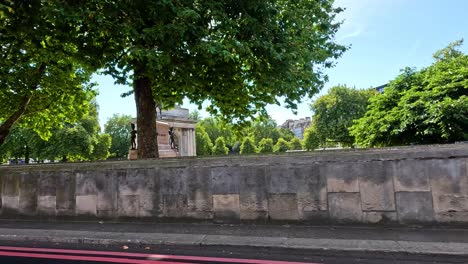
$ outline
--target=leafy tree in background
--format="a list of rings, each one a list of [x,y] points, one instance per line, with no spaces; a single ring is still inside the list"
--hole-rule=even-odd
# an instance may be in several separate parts
[[[215,142],[215,146],[214,146],[212,151],[213,155],[227,155],[229,150],[226,146],[225,141],[223,137],[218,137]]]
[[[255,1],[246,0],[238,1],[116,1],[91,0],[85,1],[52,1],[48,4],[61,11],[57,15],[67,18],[70,25],[74,25],[80,36],[92,39],[104,49],[103,54],[115,54],[102,57],[108,73],[115,77],[118,82],[126,82],[129,76],[133,81],[133,91],[137,107],[137,116],[139,156],[143,158],[152,158],[158,156],[156,135],[154,103],[170,106],[186,97],[192,102],[201,106],[204,101],[210,101],[207,112],[240,122],[259,113],[266,116],[265,106],[278,103],[278,97],[284,97],[287,106],[294,109],[303,96],[311,96],[319,91],[326,78],[322,70],[333,66],[333,60],[341,56],[346,48],[335,43],[334,37],[340,25],[334,18],[343,9],[334,7],[332,0],[308,1],[277,0]]]
[[[250,154],[257,153],[257,150],[255,146],[253,138],[247,137],[243,139],[242,144],[240,148],[240,154]]]
[[[272,153],[273,151],[273,140],[270,138],[262,138],[259,143],[258,152],[261,153]]]
[[[302,145],[300,139],[296,137],[295,137],[290,141],[289,146],[290,144],[290,150],[302,150]]]
[[[111,145],[111,137],[107,134],[100,134],[100,129],[98,121],[98,106],[94,100],[90,105],[87,115],[74,124],[67,123],[53,130],[53,133],[49,140],[45,143],[46,146],[43,151],[42,159],[56,160],[60,160],[64,162],[69,161],[101,160],[107,158],[109,154],[109,149]]]
[[[275,144],[280,136],[280,132],[278,130],[276,121],[270,118],[266,119],[260,119],[253,122],[252,122],[251,126],[246,127],[244,132],[245,136],[251,136],[254,140],[254,142],[257,146],[263,138],[269,138],[273,139],[273,141]]]
[[[293,132],[291,130],[284,128],[277,128],[277,129],[279,133],[279,137],[282,138],[287,141],[291,141],[295,136]]]
[[[314,126],[311,126],[307,128],[304,133],[303,145],[303,149],[310,151],[319,148],[320,144],[320,142],[319,137],[316,131]]]
[[[197,156],[202,156],[211,155],[213,147],[213,145],[208,134],[205,130],[203,126],[202,126],[198,124],[197,123],[195,131],[196,141],[196,150]]]
[[[290,149],[289,143],[284,139],[283,138],[279,138],[277,143],[275,144],[273,149],[275,153],[276,152],[285,152]]]
[[[2,145],[15,123],[36,131],[44,140],[51,136],[51,129],[63,122],[73,123],[85,115],[88,108],[88,103],[93,95],[92,87],[89,83],[91,73],[97,68],[92,65],[91,61],[98,61],[97,57],[85,64],[90,55],[80,51],[79,46],[84,43],[78,40],[75,25],[66,23],[60,16],[53,16],[49,1],[32,0],[34,1],[1,1],[0,6],[0,79],[0,123],[0,145]]]
[[[200,112],[196,110],[192,111],[189,114],[189,118],[194,120],[196,121],[200,121],[202,119],[201,116]]]
[[[4,142],[0,147],[0,157],[4,160],[12,158],[17,162],[19,158],[24,158],[25,163],[29,163],[30,158],[37,159],[38,155],[41,151],[38,147],[42,141],[39,136],[35,132],[30,129],[15,125],[11,129],[9,134]]]
[[[319,97],[316,101],[312,103],[311,108],[313,112],[312,123],[315,128],[317,139],[323,144],[327,141],[339,142],[345,146],[352,146],[354,142],[354,137],[349,132],[349,127],[353,125],[353,120],[359,119],[366,113],[366,109],[369,104],[369,98],[376,95],[376,91],[372,89],[364,90],[359,90],[342,85],[331,87],[327,94]]]
[[[124,115],[114,114],[111,118],[110,117],[104,126],[104,132],[110,135],[112,143],[110,149],[111,157],[122,158],[126,158],[130,147],[131,119],[132,119],[130,115]]]
[[[457,49],[463,41],[457,41],[434,54],[435,61],[431,66],[418,70],[407,68],[385,88],[384,93],[372,99],[366,115],[358,120],[351,129],[351,134],[355,136],[357,143],[363,146],[382,146],[416,144],[448,143],[456,141],[468,140],[468,56]]]
[[[235,141],[234,138],[234,131],[232,126],[228,123],[224,121],[217,117],[209,117],[200,121],[197,125],[197,127],[203,127],[206,132],[209,136],[211,142],[215,142],[217,138],[222,137],[224,138],[225,142],[228,146],[232,146]]]

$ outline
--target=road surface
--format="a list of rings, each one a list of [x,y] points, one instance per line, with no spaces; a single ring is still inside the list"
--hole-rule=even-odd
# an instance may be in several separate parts
[[[375,263],[386,264],[447,263],[468,263],[468,259],[464,257],[444,256],[426,256],[380,253],[357,254],[342,252],[315,252],[296,250],[286,250],[267,248],[263,249],[242,247],[208,247],[203,248],[195,246],[158,246],[154,247],[142,245],[138,246],[114,245],[73,245],[46,243],[32,243],[20,245],[10,242],[0,242],[0,264],[23,264],[38,263],[59,264],[120,263],[151,264],[182,263],[225,263],[234,264],[238,263],[245,264],[326,264]]]

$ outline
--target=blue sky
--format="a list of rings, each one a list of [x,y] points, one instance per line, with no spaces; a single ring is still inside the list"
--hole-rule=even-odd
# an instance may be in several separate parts
[[[337,43],[352,46],[337,62],[335,67],[327,71],[329,81],[319,95],[325,93],[329,87],[340,84],[344,84],[358,88],[367,88],[382,85],[395,78],[401,69],[407,66],[420,68],[432,64],[432,54],[437,50],[441,49],[456,40],[464,38],[466,42],[461,49],[468,54],[468,0],[336,0],[334,5],[347,8],[337,19],[344,22],[336,37]],[[105,76],[95,76],[92,80],[98,83],[99,95],[97,99],[100,107],[99,115],[101,126],[115,113],[137,116],[133,96],[121,99],[120,94],[132,88],[115,85],[111,77]],[[272,106],[268,108],[269,115],[280,124],[287,119],[296,119],[312,115],[309,106],[312,100],[306,100],[299,105],[298,114],[294,115],[292,111],[279,106]],[[193,110],[197,107],[186,103],[182,106]],[[205,112],[201,111],[203,117],[207,116]]]

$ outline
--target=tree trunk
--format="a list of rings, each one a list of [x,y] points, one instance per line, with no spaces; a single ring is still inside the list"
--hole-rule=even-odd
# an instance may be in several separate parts
[[[137,116],[137,139],[138,159],[144,159],[157,158],[159,157],[157,140],[156,119],[156,113],[154,99],[152,93],[151,80],[146,75],[146,69],[144,63],[136,62],[134,65],[134,95],[136,104]]]
[[[16,123],[26,110],[28,105],[29,105],[31,98],[30,96],[24,96],[22,100],[18,110],[13,113],[5,122],[0,125],[0,146],[3,144],[6,138],[9,134],[12,126]]]
[[[17,111],[14,112],[5,122],[0,125],[0,146],[3,144],[6,138],[9,134],[12,126],[18,121],[25,112],[31,100],[32,95],[25,95],[22,99]],[[36,78],[32,85],[30,86],[31,91],[35,91],[37,88],[41,79],[42,75],[45,71],[46,65],[47,64],[43,63],[37,68],[36,75],[35,73]]]

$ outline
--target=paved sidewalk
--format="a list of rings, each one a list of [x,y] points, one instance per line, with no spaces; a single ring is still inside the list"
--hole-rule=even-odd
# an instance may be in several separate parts
[[[12,221],[0,220],[0,246],[2,241],[29,242],[50,242],[57,243],[114,245],[125,244],[157,245],[200,246],[236,246],[331,251],[395,253],[468,256],[468,229],[432,228],[394,228],[370,227],[316,226],[262,225],[227,225],[203,224],[131,223],[87,222],[48,222],[26,221]]]

